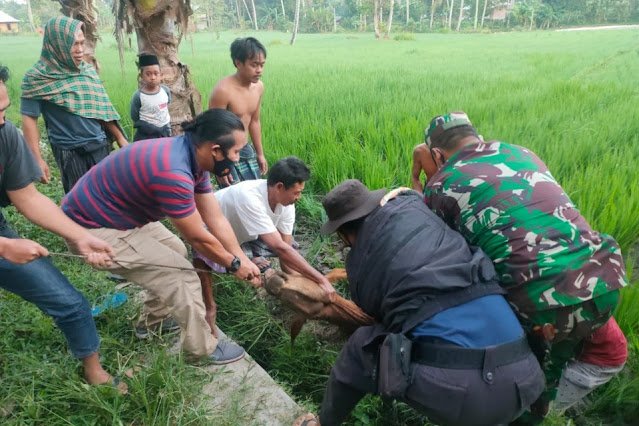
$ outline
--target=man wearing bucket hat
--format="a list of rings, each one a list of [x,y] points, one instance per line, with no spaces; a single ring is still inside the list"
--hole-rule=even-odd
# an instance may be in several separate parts
[[[376,320],[376,325],[359,328],[346,343],[333,367],[318,419],[309,414],[298,419],[298,425],[339,425],[364,395],[370,393],[398,399],[425,413],[431,420],[440,424],[484,425],[506,423],[515,418],[535,400],[544,387],[540,368],[527,344],[523,330],[503,297],[491,262],[481,250],[469,246],[460,235],[449,228],[426,207],[417,192],[403,188],[386,193],[384,189],[369,191],[359,180],[346,180],[329,192],[322,202],[329,220],[322,226],[322,234],[336,233],[351,248],[346,264],[352,300]]]
[[[507,299],[527,331],[546,374],[546,390],[532,408],[532,415],[521,422],[539,422],[547,412],[555,395],[565,366],[572,359],[561,380],[557,409],[568,408],[595,387],[606,382],[623,367],[627,354],[626,340],[611,315],[619,299],[619,289],[628,284],[620,248],[612,237],[594,231],[579,212],[543,162],[531,150],[498,141],[483,142],[464,112],[453,112],[433,118],[426,132],[426,141],[438,171],[428,182],[425,189],[425,203],[455,230],[461,233],[470,244],[480,246],[493,261],[502,287],[508,291]]]

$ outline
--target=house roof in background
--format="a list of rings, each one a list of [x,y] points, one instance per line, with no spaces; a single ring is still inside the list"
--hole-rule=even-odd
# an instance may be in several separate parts
[[[0,23],[17,23],[20,21],[12,17],[4,12],[0,11]]]

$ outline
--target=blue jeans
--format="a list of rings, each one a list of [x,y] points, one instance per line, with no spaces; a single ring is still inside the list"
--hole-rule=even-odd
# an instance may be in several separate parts
[[[81,359],[88,357],[97,351],[99,346],[99,339],[89,304],[84,297],[51,262],[48,258],[40,258],[26,264],[19,265],[0,258],[0,287],[17,295],[34,304],[43,312],[52,317],[56,324],[64,334],[74,357]],[[20,238],[17,234],[7,223],[0,212],[0,236],[7,238]]]

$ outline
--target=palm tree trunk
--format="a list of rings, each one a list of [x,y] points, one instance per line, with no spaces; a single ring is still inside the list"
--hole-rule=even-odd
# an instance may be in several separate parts
[[[464,0],[461,0],[461,4],[460,5],[458,22],[456,30],[458,32],[460,31],[461,21],[462,23],[463,14]]]
[[[280,0],[281,4],[282,11],[283,17],[284,18],[286,18],[286,14],[284,5],[283,0]]]
[[[296,37],[298,29],[299,24],[299,20],[300,6],[301,0],[296,0],[295,14],[294,17],[294,25],[292,37],[290,43],[292,45],[294,44]]]
[[[241,9],[238,0],[235,0],[236,9],[237,13],[238,21],[238,26],[240,25],[241,17]]]
[[[153,54],[158,57],[163,73],[163,83],[171,89],[172,98],[169,109],[173,134],[182,134],[180,124],[191,119],[202,110],[201,97],[191,80],[190,70],[186,64],[178,59],[178,47],[182,37],[188,26],[188,18],[192,13],[189,0],[120,0],[120,8],[128,9],[130,17],[123,16],[126,21],[125,28],[135,28],[138,44],[138,54]],[[179,38],[175,37],[175,25],[179,25],[180,33]],[[132,21],[132,25],[128,22],[128,18]]]
[[[379,0],[374,0],[374,12],[373,16],[374,22],[374,26],[375,38],[380,38],[379,23],[378,11],[379,9]]]
[[[534,5],[531,10],[531,18],[530,24],[529,31],[531,31],[533,26],[534,20]]]
[[[386,32],[384,38],[388,38],[390,34],[393,17],[394,1],[395,0],[390,0],[389,17],[388,21],[387,26]]]
[[[258,25],[258,23],[256,13],[256,9],[254,0],[251,0],[252,9],[253,17],[253,22],[255,30],[257,31],[259,30]]]
[[[484,21],[487,7],[488,0],[484,0],[484,4],[482,16],[481,23],[481,27],[482,29],[484,25]]]
[[[409,0],[406,0],[406,25],[410,24],[409,23],[409,14],[410,16],[409,9],[410,5],[409,4]]]
[[[454,0],[451,0],[450,5],[448,20],[448,25],[449,29],[452,29],[452,16],[454,5]]]
[[[98,72],[100,70],[100,66],[95,56],[95,50],[97,42],[99,38],[97,34],[97,20],[95,12],[96,10],[93,4],[93,0],[53,0],[58,2],[61,6],[60,12],[65,15],[84,22],[85,47],[84,60],[93,65]]]
[[[250,23],[251,21],[251,26],[253,26],[253,19],[251,13],[245,0],[242,0],[243,3],[247,12],[249,19]]]
[[[474,29],[475,31],[477,28],[478,18],[478,14],[479,0],[476,0],[475,9]]]
[[[435,0],[431,0],[431,10],[430,23],[429,28],[432,29],[434,18],[434,17],[436,6]]]
[[[34,23],[33,18],[30,0],[26,0],[27,14],[28,19],[30,27],[32,32],[37,32],[37,30]]]

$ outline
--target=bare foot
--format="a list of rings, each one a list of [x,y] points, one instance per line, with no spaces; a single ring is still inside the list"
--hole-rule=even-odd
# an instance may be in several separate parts
[[[298,419],[297,418],[293,424],[293,426],[320,426],[320,424],[319,420],[315,415],[311,413],[308,413],[302,416],[301,415]]]

